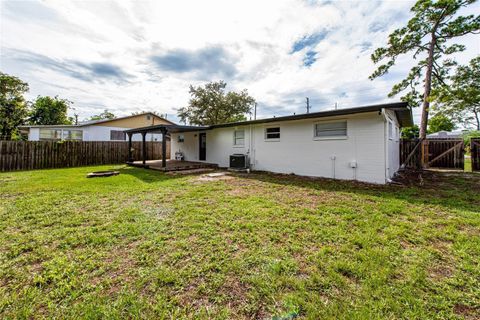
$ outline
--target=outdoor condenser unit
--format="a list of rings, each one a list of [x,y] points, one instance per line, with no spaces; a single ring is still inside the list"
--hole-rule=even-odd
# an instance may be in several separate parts
[[[243,154],[232,154],[234,155],[230,155],[230,168],[241,169],[246,169],[247,167],[247,155]]]

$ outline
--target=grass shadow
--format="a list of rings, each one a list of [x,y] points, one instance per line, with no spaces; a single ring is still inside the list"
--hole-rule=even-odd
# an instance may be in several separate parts
[[[318,178],[262,172],[253,172],[249,174],[239,174],[242,178],[258,180],[264,182],[310,189],[328,191],[336,191],[403,200],[412,203],[444,206],[453,209],[460,209],[480,212],[480,175],[476,174],[449,172],[448,173],[423,171],[420,177],[411,177],[410,181],[405,185],[379,185],[347,180],[337,180],[325,178]]]

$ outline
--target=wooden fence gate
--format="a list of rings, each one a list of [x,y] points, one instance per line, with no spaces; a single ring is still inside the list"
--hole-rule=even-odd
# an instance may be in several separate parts
[[[464,169],[464,143],[462,139],[447,139],[443,140],[437,139],[428,139],[422,142],[418,139],[412,140],[402,139],[400,145],[400,164],[406,167],[418,169],[421,168],[422,149],[423,149],[424,161],[425,167],[442,168]]]
[[[424,153],[425,159],[425,163],[428,167],[447,168],[464,169],[464,143],[463,139],[452,139],[442,140],[432,139],[425,142],[424,146],[425,150]]]
[[[480,138],[471,138],[470,145],[471,152],[471,156],[472,170],[475,171],[480,171]]]

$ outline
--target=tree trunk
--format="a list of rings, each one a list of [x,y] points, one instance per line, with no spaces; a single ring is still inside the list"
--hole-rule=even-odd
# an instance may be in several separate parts
[[[479,111],[478,113],[475,109],[474,111],[474,115],[476,120],[477,130],[478,131],[480,131],[480,124]]]
[[[427,66],[425,82],[425,86],[423,102],[421,118],[420,134],[420,139],[425,139],[427,130],[428,119],[429,107],[430,104],[429,99],[431,91],[431,84],[432,76],[433,62],[434,48],[437,40],[434,32],[432,32],[432,36],[429,48],[427,63]]]

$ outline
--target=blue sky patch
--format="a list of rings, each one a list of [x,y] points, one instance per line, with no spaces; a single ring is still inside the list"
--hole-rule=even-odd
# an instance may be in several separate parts
[[[303,63],[305,67],[309,67],[318,59],[316,58],[317,52],[313,51],[309,50],[311,51],[307,51],[304,57],[303,62]]]
[[[182,49],[177,49],[171,50],[163,54],[155,55],[151,56],[151,60],[159,69],[176,73],[194,72],[199,71],[202,77],[208,78],[212,75],[220,75],[224,77],[230,78],[236,73],[236,69],[233,64],[227,52],[222,47],[208,47],[193,51]]]
[[[327,34],[328,36],[328,31],[324,30],[310,35],[305,36],[295,42],[292,47],[291,54],[302,50],[307,47],[312,47],[316,45],[321,41],[326,38]]]

